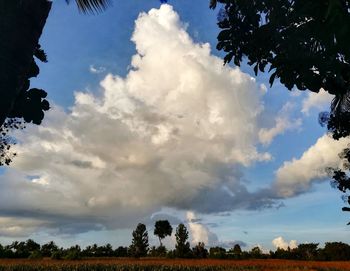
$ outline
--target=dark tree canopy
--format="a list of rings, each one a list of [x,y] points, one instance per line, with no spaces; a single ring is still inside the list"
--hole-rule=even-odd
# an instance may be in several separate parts
[[[332,132],[336,132],[350,119],[349,115],[343,116],[350,108],[349,88],[350,82],[350,1],[344,0],[322,0],[318,1],[286,0],[247,1],[239,0],[219,0],[210,2],[213,9],[218,1],[223,4],[218,16],[218,25],[221,30],[218,36],[217,49],[225,52],[224,63],[232,61],[239,67],[245,57],[254,70],[255,74],[268,70],[270,73],[270,85],[277,77],[290,91],[294,86],[301,90],[309,90],[317,93],[322,88],[331,94],[335,96],[332,106],[331,118],[337,118],[328,127]],[[346,122],[342,119],[340,123],[336,120],[346,117]],[[349,134],[350,128],[345,134]]]
[[[271,87],[275,79],[279,79],[284,86],[290,90],[295,87],[301,90],[309,90],[317,93],[321,88],[335,96],[330,106],[330,113],[326,112],[320,114],[319,120],[322,125],[327,126],[328,130],[335,140],[350,136],[350,0],[322,0],[314,1],[292,0],[254,0],[250,1],[238,0],[210,0],[210,7],[215,8],[218,2],[222,4],[218,17],[218,25],[221,30],[218,36],[217,49],[225,52],[224,63],[232,62],[239,67],[244,60],[252,66],[256,76],[260,72],[270,71],[270,81]],[[342,169],[331,169],[330,173],[339,189],[344,192],[350,188],[350,179]],[[346,149],[340,156],[344,159],[345,164],[350,164],[350,150]],[[350,203],[350,198],[346,196],[346,202]]]
[[[130,247],[130,254],[135,257],[137,258],[142,257],[147,255],[149,245],[148,240],[148,233],[145,225],[141,223],[139,223],[136,228],[133,232],[132,234],[133,238],[132,239],[132,243]]]
[[[8,132],[15,126],[10,123],[15,123],[22,119],[28,123],[41,124],[44,117],[44,112],[50,109],[49,102],[45,99],[47,95],[46,91],[36,88],[30,88],[30,78],[38,76],[40,71],[38,66],[36,60],[47,62],[47,56],[40,46],[39,41],[41,35],[51,8],[51,1],[45,0],[0,0],[0,32],[5,38],[0,40],[0,130],[0,166],[5,164],[9,165],[14,155],[9,152],[11,141]],[[78,7],[83,13],[90,12],[94,13],[99,12],[107,8],[110,2],[109,0],[75,0]],[[66,0],[67,4],[72,1]]]
[[[176,257],[183,258],[185,258],[189,256],[191,252],[190,245],[188,241],[189,234],[187,229],[185,225],[181,223],[178,226],[176,229],[176,233],[175,234],[176,240],[175,251]]]
[[[171,236],[172,232],[172,227],[169,222],[168,220],[157,220],[155,224],[154,235],[158,236],[160,242],[160,246],[162,246],[162,244],[161,240],[165,238],[167,236]]]

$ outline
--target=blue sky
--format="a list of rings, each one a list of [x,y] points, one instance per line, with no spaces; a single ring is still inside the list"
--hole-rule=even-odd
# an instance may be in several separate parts
[[[156,219],[168,218],[174,226],[183,221],[190,230],[192,243],[203,241],[207,244],[229,247],[236,241],[248,249],[258,244],[267,250],[305,242],[349,241],[347,215],[341,212],[342,203],[339,192],[331,188],[323,168],[340,164],[337,154],[347,143],[343,141],[333,142],[317,122],[318,112],[327,109],[331,98],[324,91],[317,95],[295,91],[289,92],[277,82],[271,89],[268,85],[268,75],[260,74],[255,80],[251,68],[243,64],[240,69],[230,66],[222,67],[221,53],[214,49],[217,35],[216,16],[218,10],[209,10],[207,1],[173,0],[161,6],[158,0],[115,1],[112,7],[97,16],[79,14],[74,4],[67,6],[65,1],[55,1],[40,43],[48,55],[49,62],[42,65],[39,77],[31,85],[47,89],[52,108],[41,127],[31,127],[16,135],[21,143],[16,147],[20,155],[1,177],[0,242],[7,243],[14,239],[33,238],[42,243],[52,240],[64,246],[78,243],[82,245],[110,243],[114,246],[130,244],[132,229],[140,222],[147,223],[152,244],[156,245],[152,227]],[[173,240],[169,239],[166,246],[173,247]]]

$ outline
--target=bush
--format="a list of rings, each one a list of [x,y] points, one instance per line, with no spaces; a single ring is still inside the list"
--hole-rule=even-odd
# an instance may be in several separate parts
[[[56,260],[61,260],[62,258],[62,253],[59,251],[54,251],[51,256],[51,259]]]
[[[36,250],[34,251],[32,251],[28,258],[31,259],[42,259],[43,257],[40,251]]]

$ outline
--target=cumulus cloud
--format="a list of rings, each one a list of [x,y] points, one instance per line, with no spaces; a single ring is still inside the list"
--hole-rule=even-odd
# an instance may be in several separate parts
[[[75,92],[75,103],[68,113],[56,106],[49,114],[42,126],[29,128],[25,135],[19,133],[18,138],[22,143],[17,146],[18,157],[0,182],[0,217],[6,215],[35,218],[47,227],[57,228],[59,232],[75,233],[81,231],[128,227],[164,207],[199,210],[203,212],[215,212],[271,204],[269,200],[262,199],[263,195],[250,194],[241,180],[240,168],[256,162],[269,160],[271,155],[257,151],[259,125],[257,119],[264,109],[260,98],[261,92],[254,79],[235,68],[223,65],[221,59],[211,55],[209,44],[195,44],[188,34],[177,13],[168,5],[163,5],[158,9],[153,9],[147,13],[142,13],[136,21],[132,39],[138,52],[132,58],[131,69],[125,78],[109,74],[102,80],[99,94]],[[201,227],[194,225],[198,233],[194,240],[201,239]],[[30,179],[27,174],[37,177]]]
[[[272,243],[275,247],[276,249],[279,248],[284,249],[284,250],[288,249],[288,246],[291,249],[297,248],[298,245],[296,240],[292,240],[289,242],[285,241],[281,236],[274,239],[273,239]]]
[[[225,241],[219,240],[218,236],[213,232],[210,230],[208,226],[201,222],[201,219],[192,211],[188,211],[186,214],[188,229],[189,227],[189,232],[191,241],[191,245],[194,246],[200,242],[204,242],[205,245],[211,247],[218,246],[226,248],[232,248],[235,246],[234,245],[238,244],[242,247],[246,247],[247,245],[245,242],[237,240],[235,241]]]
[[[327,177],[326,167],[337,167],[343,165],[338,155],[348,144],[348,139],[344,138],[337,141],[332,139],[329,135],[325,135],[318,139],[316,143],[303,153],[301,157],[297,159],[295,158],[291,161],[284,162],[284,164],[276,171],[276,181],[274,185],[279,196],[286,197],[290,197],[308,191],[314,182],[325,180]]]
[[[329,93],[322,89],[318,92],[320,93],[309,92],[307,96],[302,102],[302,110],[301,110],[305,115],[309,115],[310,110],[314,108],[320,110],[324,110],[329,109],[332,100],[334,96],[329,94]]]
[[[283,107],[277,115],[275,119],[275,126],[271,128],[267,129],[268,128],[262,128],[259,132],[259,139],[262,144],[267,145],[271,144],[271,143],[276,136],[285,133],[285,131],[290,130],[294,130],[300,128],[302,124],[302,120],[300,118],[294,119],[291,120],[289,115],[294,108],[294,105],[288,102]]]

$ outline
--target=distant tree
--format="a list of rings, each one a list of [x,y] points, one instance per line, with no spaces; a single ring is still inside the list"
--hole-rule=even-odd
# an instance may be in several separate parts
[[[148,249],[149,245],[148,240],[148,233],[144,224],[140,223],[139,223],[136,228],[133,232],[132,234],[133,238],[132,239],[132,243],[130,247],[130,253],[132,256],[137,258],[146,256],[147,254]]]
[[[116,257],[127,257],[128,255],[128,248],[126,247],[119,246],[115,251],[114,253]]]
[[[222,259],[226,258],[226,249],[218,246],[214,247],[211,247],[209,250],[209,257],[212,258],[218,259]]]
[[[54,252],[59,250],[58,246],[56,245],[54,241],[51,241],[47,243],[43,245],[42,245],[41,249],[41,253],[43,256],[44,257],[51,257]]]
[[[167,250],[165,246],[162,245],[158,247],[152,246],[150,250],[149,251],[148,256],[153,257],[163,257],[167,256]]]
[[[342,242],[326,242],[322,254],[324,256],[324,260],[339,261],[346,260],[350,260],[350,247],[349,245]]]
[[[262,258],[263,254],[261,248],[257,246],[253,248],[252,248],[250,252],[250,256],[255,259],[257,259]]]
[[[330,106],[330,113],[325,112],[320,114],[319,120],[322,125],[326,125],[334,139],[350,136],[350,27],[350,0],[289,1],[291,0],[268,1],[212,0],[210,0],[210,7],[215,8],[218,2],[222,4],[218,17],[218,25],[221,30],[218,36],[217,49],[225,52],[224,63],[233,61],[238,67],[246,59],[256,74],[266,71],[271,72],[270,79],[270,86],[277,78],[287,89],[291,90],[295,87],[301,90],[309,90],[313,92],[318,92],[322,89],[335,96]],[[334,186],[344,193],[350,189],[349,166],[346,174],[342,168],[329,169],[330,175],[334,181]],[[348,148],[342,156],[347,164],[350,165],[350,149]],[[345,202],[350,204],[350,197],[345,193]],[[343,211],[350,211],[350,207],[344,207]]]
[[[295,251],[290,249],[289,247],[286,249],[285,249],[278,247],[276,251],[274,252],[270,251],[270,257],[276,259],[297,259],[298,257],[296,255]]]
[[[67,260],[77,260],[81,259],[81,249],[79,245],[76,245],[69,248],[65,251],[64,252],[64,256],[63,258]]]
[[[155,222],[154,235],[158,236],[160,244],[161,247],[162,245],[162,239],[163,239],[167,236],[171,236],[172,232],[173,229],[168,220],[159,220]]]
[[[203,259],[208,257],[208,251],[205,247],[205,244],[203,242],[199,242],[196,246],[192,248],[192,254],[194,258],[196,258]]]
[[[189,234],[185,225],[181,223],[178,226],[176,229],[176,233],[175,234],[176,240],[175,251],[176,257],[183,258],[185,258],[189,256],[191,252],[190,245],[188,241]]]
[[[297,248],[295,249],[294,253],[295,253],[297,258],[299,259],[308,260],[314,260],[318,258],[318,243],[309,243],[305,244],[299,244]]]
[[[239,244],[235,244],[232,250],[230,250],[230,253],[232,253],[234,258],[237,259],[241,258],[242,252],[242,250]]]

